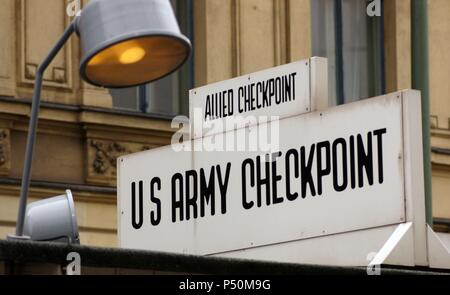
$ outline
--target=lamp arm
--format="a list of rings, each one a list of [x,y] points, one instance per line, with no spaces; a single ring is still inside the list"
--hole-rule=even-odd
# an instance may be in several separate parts
[[[30,181],[33,156],[36,133],[37,129],[41,95],[43,80],[43,76],[45,71],[56,56],[71,36],[76,31],[76,17],[67,28],[59,40],[52,49],[48,55],[40,65],[37,70],[36,74],[35,81],[29,125],[27,141],[21,186],[18,216],[16,228],[16,236],[19,238],[23,236],[23,229],[27,203],[27,199]]]

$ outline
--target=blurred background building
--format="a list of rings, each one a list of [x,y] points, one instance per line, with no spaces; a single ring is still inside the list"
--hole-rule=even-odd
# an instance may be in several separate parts
[[[121,155],[149,149],[169,144],[172,135],[171,120],[175,115],[188,113],[188,89],[312,56],[328,57],[330,104],[335,105],[412,87],[413,71],[421,70],[413,66],[411,0],[381,0],[381,16],[367,16],[366,7],[372,1],[360,0],[171,0],[182,30],[193,41],[194,55],[182,70],[156,83],[136,88],[110,91],[93,87],[80,80],[78,69],[81,53],[76,39],[66,46],[46,72],[36,149],[33,167],[29,202],[62,193],[66,187],[73,190],[82,244],[101,246],[116,246],[116,158]],[[36,68],[70,22],[66,9],[73,0],[0,0],[0,240],[14,232],[31,99]],[[450,0],[428,0],[428,35],[420,36],[429,40],[429,87],[431,109],[433,212],[435,230],[450,231],[450,20]]]

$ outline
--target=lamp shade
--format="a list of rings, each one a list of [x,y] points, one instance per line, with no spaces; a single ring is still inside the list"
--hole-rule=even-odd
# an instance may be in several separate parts
[[[79,236],[73,197],[70,190],[66,190],[66,194],[34,202],[27,206],[24,225],[24,235],[29,236],[31,240],[40,241],[71,242],[69,243],[79,244]]]
[[[191,44],[188,38],[181,34],[174,12],[168,0],[92,0],[83,10],[81,16],[77,19],[76,29],[81,41],[83,55],[80,70],[81,75],[88,83],[109,88],[119,88],[135,86],[154,81],[170,74],[179,68],[187,59],[190,55],[191,49]]]

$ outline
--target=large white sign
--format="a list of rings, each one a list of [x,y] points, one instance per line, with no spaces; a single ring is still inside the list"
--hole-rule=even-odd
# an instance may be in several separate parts
[[[327,90],[327,61],[323,58],[313,57],[313,58],[295,62],[227,80],[190,90],[190,117],[193,124],[191,130],[192,138],[198,138],[251,125],[255,125],[273,120],[310,112],[316,107],[313,102],[320,101],[328,101]]]
[[[340,106],[326,110],[283,119],[279,123],[280,141],[278,150],[266,155],[256,151],[228,152],[174,152],[170,146],[123,157],[118,160],[118,196],[119,242],[122,247],[205,255],[237,250],[399,223],[405,221],[403,161],[402,98],[398,93]],[[219,134],[185,143],[186,146],[199,144],[223,135]],[[225,132],[225,141],[232,140],[240,130]],[[265,126],[246,127],[247,137]]]

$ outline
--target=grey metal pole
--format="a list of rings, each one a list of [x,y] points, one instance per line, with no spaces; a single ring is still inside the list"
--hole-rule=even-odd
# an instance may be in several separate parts
[[[422,107],[422,123],[423,145],[423,159],[424,175],[425,195],[426,221],[428,225],[433,226],[432,203],[432,174],[430,132],[430,105],[429,88],[428,37],[428,12],[427,8],[428,0],[411,0],[412,24],[412,84],[413,88],[421,91]]]
[[[19,208],[16,229],[16,236],[11,236],[8,238],[23,238],[23,229],[27,203],[27,199],[30,181],[35,140],[37,128],[41,94],[44,72],[70,37],[75,31],[75,26],[76,18],[69,26],[63,34],[62,36],[38,68],[36,74],[33,97],[32,102],[31,115],[29,123],[27,142],[21,187]]]

